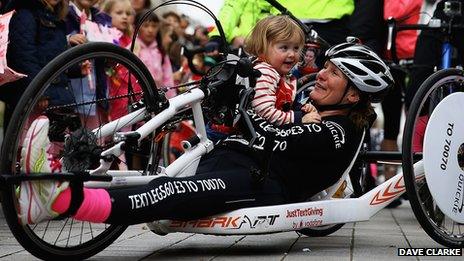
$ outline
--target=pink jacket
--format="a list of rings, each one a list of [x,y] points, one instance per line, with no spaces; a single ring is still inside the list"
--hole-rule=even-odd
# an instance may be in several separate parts
[[[384,19],[389,19],[387,18],[392,17],[397,20],[397,24],[417,24],[419,18],[421,7],[423,0],[384,0]],[[405,30],[397,33],[396,44],[397,55],[399,59],[413,58],[418,32],[414,30]]]
[[[158,48],[157,42],[155,41],[149,45],[144,44],[140,39],[137,39],[137,44],[139,48],[137,55],[146,66],[150,72],[158,88],[169,87],[174,87],[173,73],[170,60],[167,54],[164,57],[164,61],[162,64],[162,55]],[[169,89],[166,94],[167,98],[170,98],[176,95],[176,89]]]

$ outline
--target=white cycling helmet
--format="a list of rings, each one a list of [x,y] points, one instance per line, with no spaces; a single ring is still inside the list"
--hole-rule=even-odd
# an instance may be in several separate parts
[[[333,46],[326,51],[326,58],[339,68],[360,91],[368,94],[372,102],[380,102],[389,90],[392,85],[393,87],[394,80],[387,65],[383,62],[381,58],[368,47],[352,41]]]

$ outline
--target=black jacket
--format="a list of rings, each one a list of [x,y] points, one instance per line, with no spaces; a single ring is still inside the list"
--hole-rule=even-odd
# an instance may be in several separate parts
[[[308,124],[289,124],[281,126],[272,125],[252,111],[248,111],[258,137],[251,150],[248,146],[248,141],[240,136],[230,136],[222,144],[251,155],[256,158],[269,164],[269,177],[280,181],[284,186],[290,201],[294,202],[303,201],[333,184],[338,180],[349,165],[361,140],[361,132],[356,130],[350,119],[345,116],[336,116],[324,117],[321,124],[312,123]]]

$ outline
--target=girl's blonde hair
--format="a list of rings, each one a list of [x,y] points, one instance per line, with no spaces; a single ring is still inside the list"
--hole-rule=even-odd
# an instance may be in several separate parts
[[[304,44],[305,38],[304,33],[297,23],[289,17],[285,15],[280,15],[276,16],[269,16],[259,21],[247,37],[245,43],[245,51],[252,55],[259,57],[266,53],[269,45],[277,41],[291,41],[295,40],[302,47]]]
[[[122,3],[126,5],[126,11],[129,10],[130,14],[134,16],[135,16],[135,12],[133,8],[132,7],[130,0],[105,0],[101,5],[100,9],[109,15],[111,11],[116,3]],[[132,35],[133,30],[132,25],[130,25],[122,32],[126,35]]]
[[[49,9],[54,13],[56,14],[59,19],[60,20],[64,21],[67,15],[68,11],[69,1],[67,0],[63,0],[58,3],[55,7],[52,7],[47,0],[42,0],[42,3]]]

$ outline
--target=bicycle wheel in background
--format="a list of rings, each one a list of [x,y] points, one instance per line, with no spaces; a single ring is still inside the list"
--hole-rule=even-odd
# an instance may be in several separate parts
[[[464,74],[462,70],[454,69],[444,69],[433,74],[422,84],[414,97],[408,112],[404,129],[402,150],[404,179],[410,203],[414,213],[418,221],[427,234],[437,242],[447,247],[460,248],[464,246],[464,224],[456,222],[446,216],[436,204],[436,200],[433,196],[427,183],[427,179],[422,168],[413,168],[414,163],[421,159],[423,148],[423,139],[430,117],[438,104],[447,96],[451,93],[460,92],[464,92]],[[440,159],[437,159],[438,165],[440,164]],[[435,149],[440,150],[443,148],[436,148]]]
[[[101,136],[100,127],[108,121],[108,108],[112,105],[127,108],[131,102],[135,102],[143,96],[145,101],[157,102],[152,90],[157,90],[154,82],[145,66],[133,53],[112,44],[102,43],[90,43],[69,49],[49,63],[36,77],[23,95],[15,111],[7,131],[2,154],[0,156],[0,170],[3,175],[16,175],[22,172],[21,157],[22,143],[30,124],[38,117],[48,117],[50,124],[48,135],[51,143],[47,151],[50,158],[68,171],[84,171],[92,169],[99,165],[100,153],[115,144],[111,134],[106,137]],[[127,226],[116,225],[94,224],[87,222],[82,222],[69,218],[54,220],[33,225],[21,225],[18,221],[18,200],[17,195],[21,186],[9,184],[2,192],[2,207],[7,222],[14,236],[23,247],[36,257],[47,260],[85,259],[101,251],[113,242],[125,230]],[[141,167],[126,164],[123,159],[119,165],[115,164],[114,168],[144,171]],[[121,86],[121,93],[115,93],[113,89],[108,92],[115,94],[110,97],[105,97],[106,87],[110,85],[114,87]],[[127,87],[129,83],[138,94],[127,95]],[[56,83],[64,79],[69,85],[57,88]],[[96,73],[97,77],[82,76],[88,73],[88,68]],[[121,128],[126,129],[131,126],[115,126],[114,131]]]

